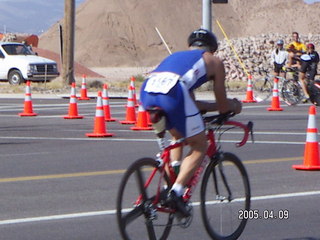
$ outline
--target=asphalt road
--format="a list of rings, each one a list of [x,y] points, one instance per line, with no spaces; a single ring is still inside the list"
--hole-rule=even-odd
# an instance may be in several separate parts
[[[115,201],[120,180],[127,166],[136,159],[147,156],[154,156],[158,149],[153,131],[138,132],[130,130],[131,125],[122,125],[118,122],[107,123],[107,132],[114,133],[112,138],[89,138],[84,135],[93,131],[96,101],[78,101],[78,110],[83,119],[67,120],[62,117],[68,113],[69,99],[33,99],[33,110],[39,115],[35,117],[19,117],[18,113],[23,111],[23,98],[15,99],[2,99],[0,103],[0,239],[9,240],[72,240],[105,239],[116,240],[120,238],[115,218]],[[266,219],[250,220],[240,239],[251,240],[320,240],[320,212],[319,208],[320,186],[320,176],[318,171],[298,171],[292,168],[292,164],[302,164],[305,144],[309,104],[292,107],[281,104],[283,112],[271,112],[266,110],[270,103],[245,103],[243,113],[234,118],[240,121],[254,121],[255,143],[249,142],[241,148],[235,148],[234,142],[241,137],[236,132],[226,134],[226,141],[223,145],[223,149],[236,153],[243,161],[249,174],[252,191],[252,208],[260,212],[288,210],[290,219]],[[204,229],[200,214],[199,207],[195,206],[195,214],[192,225],[186,229],[174,227],[168,239],[174,240],[183,239],[210,239]],[[112,117],[124,121],[126,100],[114,99],[110,101]],[[199,201],[199,194],[195,193],[193,202]]]

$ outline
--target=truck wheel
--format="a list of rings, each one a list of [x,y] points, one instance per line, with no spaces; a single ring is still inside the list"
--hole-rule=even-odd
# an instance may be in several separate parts
[[[8,78],[8,82],[12,85],[18,85],[24,83],[24,80],[20,71],[18,70],[14,70],[10,71]]]

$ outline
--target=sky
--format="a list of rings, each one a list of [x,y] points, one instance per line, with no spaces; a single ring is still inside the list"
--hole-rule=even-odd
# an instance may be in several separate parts
[[[21,33],[26,33],[39,35],[44,32],[48,30],[50,27],[63,18],[64,10],[64,4],[65,0],[0,0],[0,7],[1,11],[0,18],[0,33],[6,32]],[[311,4],[315,2],[320,2],[320,0],[304,0],[306,3]],[[77,6],[87,0],[75,0]]]
[[[64,10],[64,6],[65,0],[0,0],[0,7],[1,11],[0,18],[0,32],[27,33],[40,35],[41,33],[45,31],[58,21],[63,18]],[[75,0],[77,6],[86,0]]]
[[[304,0],[306,3],[311,4],[316,2],[320,2],[320,0]]]

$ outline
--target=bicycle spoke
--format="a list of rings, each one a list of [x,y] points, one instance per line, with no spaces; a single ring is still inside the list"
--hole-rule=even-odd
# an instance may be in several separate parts
[[[242,232],[246,224],[246,219],[239,219],[239,210],[249,210],[250,206],[250,188],[247,175],[241,162],[235,155],[228,153],[224,153],[219,159],[209,165],[204,175],[201,187],[201,212],[205,227],[208,233],[212,238],[217,240],[232,239],[237,239]],[[214,201],[212,195],[217,194],[216,198]]]
[[[154,224],[150,221],[148,221],[146,225],[148,233],[149,239],[152,240],[156,240],[156,237],[153,225]]]
[[[142,195],[142,199],[144,200],[148,199],[147,196],[146,190],[145,187],[145,182],[140,168],[136,170],[136,175],[138,187],[140,191],[140,192]]]
[[[232,199],[232,195],[231,190],[228,184],[226,177],[224,173],[224,168],[222,164],[221,163],[217,164],[219,165],[219,171],[224,185],[227,191],[228,195],[227,199],[229,200],[227,201],[231,201]]]
[[[122,220],[123,224],[128,225],[134,220],[141,216],[143,213],[143,209],[142,205],[140,205],[134,208],[122,217]]]

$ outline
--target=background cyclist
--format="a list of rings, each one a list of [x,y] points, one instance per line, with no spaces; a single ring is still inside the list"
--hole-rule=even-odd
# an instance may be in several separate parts
[[[182,198],[185,186],[201,163],[204,157],[207,146],[207,141],[204,129],[204,124],[201,116],[200,111],[214,111],[218,110],[221,113],[233,112],[240,113],[242,107],[241,102],[236,99],[228,99],[226,95],[225,82],[225,70],[222,61],[212,54],[217,50],[218,46],[217,40],[215,36],[212,32],[202,29],[198,29],[190,34],[188,40],[188,44],[191,49],[174,53],[163,60],[155,70],[153,70],[143,84],[141,90],[140,99],[144,108],[157,106],[162,108],[166,114],[166,127],[174,139],[185,138],[190,148],[190,152],[184,159],[181,164],[180,171],[175,182],[167,196],[166,203],[170,206],[177,209],[182,215],[186,217],[190,215]],[[213,81],[216,102],[195,101],[194,95],[192,91],[208,81]],[[172,160],[181,160],[182,156],[182,149],[175,149],[172,153]]]
[[[316,52],[315,47],[313,43],[309,43],[308,45],[307,43],[307,54],[311,57],[311,61],[309,73],[309,78],[310,80],[314,80],[315,76],[317,73],[317,69],[319,61],[319,55],[317,51]]]
[[[315,77],[317,65],[319,61],[319,56],[317,52],[315,51],[314,46],[311,42],[308,46],[309,48],[306,54],[301,55],[300,60],[300,64],[301,66],[299,70],[299,80],[301,83],[302,88],[305,95],[304,99],[301,101],[304,103],[310,101],[310,97],[308,92],[307,89],[307,81],[306,77],[308,73],[309,74],[308,78],[310,78],[307,80],[314,80],[314,75]]]

